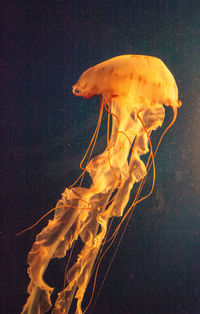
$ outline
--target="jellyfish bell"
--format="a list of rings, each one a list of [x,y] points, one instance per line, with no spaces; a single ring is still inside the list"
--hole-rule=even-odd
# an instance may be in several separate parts
[[[140,55],[121,55],[100,63],[83,72],[78,81],[72,88],[74,95],[89,98],[95,95],[101,95],[106,99],[110,99],[114,97],[120,97],[136,99],[141,98],[148,104],[151,105],[158,103],[173,107],[174,106],[180,107],[180,103],[178,100],[178,89],[174,78],[172,74],[163,62],[159,59],[155,57]]]
[[[21,313],[45,313],[52,307],[50,297],[53,289],[44,282],[43,276],[49,263],[52,258],[61,258],[65,256],[67,251],[73,248],[74,244],[79,237],[82,241],[83,246],[73,266],[65,274],[67,284],[59,294],[52,311],[53,314],[68,313],[73,299],[77,299],[77,314],[82,314],[82,301],[90,279],[94,271],[94,287],[102,258],[115,239],[121,225],[127,216],[133,212],[134,206],[152,194],[155,181],[155,165],[154,158],[164,134],[175,122],[177,109],[182,104],[178,97],[178,90],[174,77],[162,61],[154,57],[134,55],[126,55],[113,58],[92,67],[82,74],[72,90],[74,95],[89,98],[95,95],[100,95],[100,111],[97,126],[88,148],[80,164],[84,174],[87,170],[93,182],[89,188],[76,186],[77,180],[70,187],[66,188],[56,206],[54,217],[42,231],[36,236],[36,240],[28,256],[28,273],[31,280],[27,290],[30,295]],[[97,139],[104,107],[108,114],[107,130],[107,145],[105,151],[93,158],[92,153]],[[173,119],[162,135],[154,152],[152,146],[150,137],[152,132],[162,125],[165,117],[164,105],[172,107],[174,112]],[[111,237],[107,248],[103,251],[102,247],[107,233],[109,219],[115,216],[122,216],[121,221]],[[145,179],[152,165],[153,171],[153,179],[150,191],[146,196],[140,197]],[[136,182],[140,182],[134,201],[128,207],[131,191]],[[149,152],[149,156],[146,164],[142,161],[141,156]],[[86,161],[85,168],[81,165]]]

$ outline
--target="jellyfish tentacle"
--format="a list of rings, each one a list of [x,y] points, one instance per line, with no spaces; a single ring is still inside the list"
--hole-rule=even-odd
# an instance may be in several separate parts
[[[137,116],[140,121],[141,122],[147,136],[150,148],[150,155],[149,157],[151,158],[153,167],[153,177],[152,186],[150,192],[145,196],[140,199],[140,201],[142,201],[149,197],[152,193],[154,189],[155,183],[156,174],[155,167],[155,162],[153,150],[151,141],[149,133],[147,129],[146,128],[146,127],[139,114],[140,114],[141,111],[140,110],[137,114]]]
[[[107,146],[106,150],[108,151],[108,160],[110,168],[114,176],[119,183],[120,185],[122,182],[122,181],[118,175],[116,173],[113,167],[112,168],[111,159],[111,155],[110,157],[111,152],[111,148],[114,146],[115,146],[117,139],[120,125],[120,121],[117,115],[113,113],[112,113],[110,109],[111,106],[108,102],[105,104],[105,108],[108,113],[109,117],[111,114],[112,118],[116,118],[118,123],[117,128],[117,129],[116,133],[112,134],[110,140],[108,135],[109,131],[109,123],[107,126]],[[111,146],[109,145],[111,141],[115,136],[115,138],[114,142]],[[107,108],[107,103],[109,106],[109,108]]]
[[[111,147],[109,144],[111,140],[109,140],[108,136],[107,139],[107,148],[105,148],[109,151],[112,147],[113,146],[115,146],[117,139],[118,132],[120,127],[120,121],[119,117],[110,110],[111,104],[110,105],[107,101],[105,104],[105,108],[108,113],[109,117],[111,114],[112,118],[114,117],[117,121],[117,129],[114,143],[113,143]],[[107,108],[107,104],[109,104],[109,108]],[[107,129],[107,133],[108,135],[108,131]],[[114,133],[113,136],[114,138]]]
[[[83,168],[82,165],[87,156],[91,146],[92,146],[93,143],[93,146],[90,153],[87,163],[88,163],[90,159],[95,146],[96,142],[98,136],[101,123],[102,119],[103,109],[103,99],[101,98],[100,106],[100,110],[97,126],[94,133],[92,138],[89,144],[86,152],[80,163],[80,168],[85,171],[86,171],[86,168]]]

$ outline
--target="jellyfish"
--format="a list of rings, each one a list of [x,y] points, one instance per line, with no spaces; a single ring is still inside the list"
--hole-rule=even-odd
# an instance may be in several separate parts
[[[53,290],[44,280],[43,276],[52,258],[63,258],[68,250],[72,249],[78,238],[82,240],[82,247],[75,262],[70,269],[66,269],[64,289],[59,293],[51,313],[56,314],[69,312],[72,301],[76,298],[76,314],[88,311],[82,309],[82,302],[92,273],[95,272],[95,280],[102,257],[102,248],[107,234],[108,224],[112,217],[122,217],[121,221],[108,241],[111,246],[123,222],[139,202],[150,196],[153,191],[155,180],[155,165],[154,158],[164,134],[175,122],[177,115],[177,108],[181,106],[181,102],[178,98],[178,89],[173,75],[162,61],[156,57],[141,55],[121,55],[98,64],[83,72],[79,79],[72,89],[73,94],[86,99],[96,95],[100,96],[100,109],[97,125],[87,150],[80,164],[83,173],[71,186],[66,188],[54,209],[54,218],[49,220],[48,224],[37,236],[31,250],[28,255],[28,273],[30,280],[27,290],[29,296],[23,308],[22,313],[46,313],[52,308],[51,297]],[[107,115],[107,142],[105,151],[96,156],[92,157],[92,153],[98,137],[102,116],[104,109]],[[171,107],[173,111],[173,119],[161,137],[155,150],[153,151],[150,137],[152,132],[163,125],[165,114],[165,106]],[[152,184],[148,195],[140,197],[141,192],[151,166],[153,170]],[[78,180],[82,180],[86,171],[90,176],[93,184],[88,188],[78,185]],[[133,202],[129,205],[129,200],[132,189],[137,182],[139,186]],[[150,153],[146,164],[142,161],[141,156]]]

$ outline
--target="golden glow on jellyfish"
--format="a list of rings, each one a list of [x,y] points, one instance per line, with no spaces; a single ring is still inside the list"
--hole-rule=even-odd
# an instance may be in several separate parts
[[[101,249],[106,235],[109,218],[116,216],[122,216],[121,221],[109,240],[112,244],[122,223],[137,203],[148,197],[153,191],[155,179],[155,169],[154,158],[163,136],[176,119],[177,109],[182,103],[178,99],[178,90],[174,77],[162,61],[155,57],[136,55],[123,55],[108,60],[90,68],[81,75],[78,81],[73,87],[73,94],[87,98],[96,95],[100,95],[100,111],[96,129],[80,166],[83,170],[82,174],[74,184],[66,188],[56,206],[53,220],[49,220],[48,225],[38,234],[28,257],[28,273],[31,280],[27,290],[30,295],[21,313],[46,313],[52,307],[50,297],[54,289],[44,282],[43,276],[51,259],[56,258],[63,258],[72,247],[79,236],[84,244],[74,265],[65,273],[66,285],[60,293],[51,313],[68,313],[73,299],[77,298],[77,306],[76,313],[82,313],[81,304],[92,272],[96,270],[94,282],[95,287],[96,276],[101,259]],[[104,108],[108,117],[107,128],[107,146],[104,152],[95,157],[91,158],[92,152],[97,139],[103,112]],[[172,108],[174,113],[173,119],[161,137],[156,148],[153,153],[150,137],[151,133],[163,124],[165,113],[164,105]],[[145,180],[151,166],[153,167],[153,178],[149,194],[141,198],[140,196]],[[76,186],[78,181],[82,179],[87,170],[92,180],[91,186],[87,188]],[[136,196],[131,206],[127,207],[131,191],[135,183],[141,181]],[[141,160],[141,156],[149,152],[149,157],[146,164]],[[85,161],[86,166],[82,167]]]

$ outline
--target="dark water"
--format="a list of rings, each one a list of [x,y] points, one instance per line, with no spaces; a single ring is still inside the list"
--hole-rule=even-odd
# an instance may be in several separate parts
[[[200,164],[199,126],[200,100],[200,64],[199,5],[198,1],[129,1],[125,3],[121,1],[60,1],[3,1],[3,42],[1,50],[2,95],[0,124],[2,137],[1,144],[2,151],[1,174],[2,181],[1,194],[2,205],[1,248],[1,274],[0,313],[19,313],[26,299],[26,289],[28,282],[26,271],[26,259],[36,234],[45,226],[45,220],[40,226],[19,237],[15,237],[16,233],[32,224],[44,213],[55,205],[65,187],[71,184],[79,173],[79,163],[95,127],[99,111],[98,99],[85,100],[74,97],[71,92],[71,87],[77,80],[82,71],[95,64],[117,55],[126,54],[141,54],[157,56],[163,60],[175,76],[183,106],[179,109],[176,123],[166,136],[159,150],[156,160],[157,173],[155,190],[152,197],[137,207],[128,227],[101,293],[92,313],[180,314],[200,314],[199,232],[200,228],[199,202]],[[65,261],[58,261],[56,265],[50,265],[49,283],[58,289],[62,287]],[[100,272],[105,273],[109,259],[109,253]],[[171,116],[167,111],[166,122],[170,122]],[[101,142],[96,150],[101,151]]]

